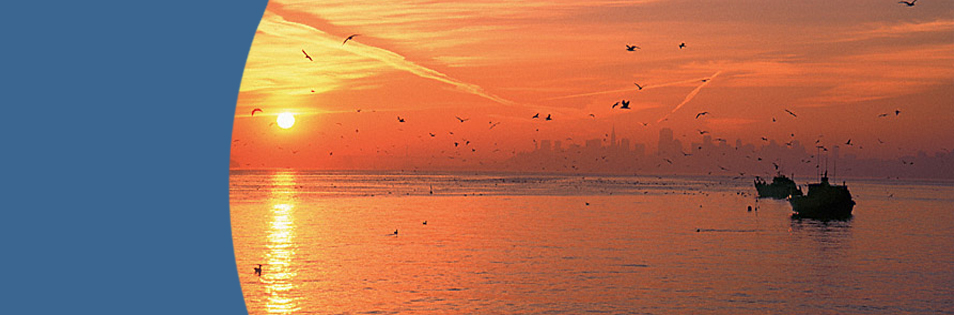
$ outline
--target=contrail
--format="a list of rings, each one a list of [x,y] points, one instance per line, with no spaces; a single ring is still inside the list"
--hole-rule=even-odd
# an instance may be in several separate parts
[[[608,91],[594,92],[562,96],[545,99],[546,100],[552,100],[572,98],[595,95],[607,94],[623,92],[630,91],[634,91],[638,89],[634,86],[633,88],[621,89]],[[692,79],[673,82],[658,84],[647,85],[643,87],[643,90],[665,87],[675,85],[700,81],[708,78],[698,78],[696,79]]]
[[[689,93],[682,102],[675,107],[672,111],[663,117],[658,120],[657,123],[661,122],[667,118],[673,113],[679,109],[694,98],[699,92],[702,88],[709,84],[709,82],[713,79],[719,74],[721,73],[721,69],[711,76],[704,82],[696,88]]]
[[[460,81],[440,72],[417,64],[408,60],[403,56],[394,52],[380,48],[366,45],[356,41],[351,41],[348,45],[342,48],[338,38],[322,31],[307,25],[288,21],[278,15],[274,15],[278,17],[274,19],[271,22],[313,33],[326,40],[318,42],[328,48],[339,49],[343,49],[361,56],[377,60],[397,69],[409,72],[420,77],[434,80],[454,86],[458,90],[485,98],[501,104],[508,105],[516,104],[514,102],[486,92],[478,85]],[[267,13],[263,20],[268,19]]]

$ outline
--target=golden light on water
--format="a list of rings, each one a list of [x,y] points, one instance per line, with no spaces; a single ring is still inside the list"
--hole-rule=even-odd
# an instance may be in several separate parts
[[[268,227],[265,258],[266,265],[259,280],[265,285],[264,291],[266,295],[266,311],[270,314],[290,314],[300,310],[298,288],[292,281],[297,275],[294,264],[296,254],[295,239],[296,234],[294,192],[290,187],[294,187],[296,183],[294,173],[278,173],[273,176],[272,183],[271,200],[276,203],[271,206]],[[278,119],[281,123],[281,115]]]

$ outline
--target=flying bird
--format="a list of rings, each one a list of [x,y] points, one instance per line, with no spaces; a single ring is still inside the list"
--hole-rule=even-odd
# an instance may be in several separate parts
[[[544,119],[547,121],[551,121],[552,119],[550,114],[548,114],[548,116]]]
[[[881,113],[883,114],[880,114],[876,117],[882,118],[880,117],[885,117],[889,114],[885,113]]]
[[[703,116],[709,114],[709,112],[705,111],[703,112],[697,113],[697,116],[696,114],[695,119],[697,119],[701,116]]]
[[[530,118],[535,119],[539,118],[539,113],[536,113],[535,115]]]
[[[901,111],[900,110],[896,110],[895,113],[897,117],[899,115]]]
[[[595,115],[591,113],[590,112],[589,116],[595,118]]]
[[[697,128],[697,130],[700,134],[701,135],[705,135],[705,134],[710,132],[703,130],[698,130]]]
[[[918,0],[914,0],[909,2],[907,1],[900,1],[897,3],[908,5],[906,6],[911,7],[915,6],[915,2]]]
[[[773,117],[772,120],[773,123],[777,121],[775,117]]]
[[[626,100],[622,100],[622,104],[620,108],[623,109],[630,109],[629,104],[630,106],[630,102]]]
[[[349,36],[343,41],[342,45],[344,45],[347,41],[351,40],[355,37],[361,35],[359,34],[353,34]]]
[[[639,83],[634,83],[638,88],[638,90],[642,90],[644,87],[638,84]]]
[[[611,108],[613,108],[617,107],[620,103],[618,100],[617,102],[613,104]]]
[[[397,116],[398,121],[401,123],[405,122],[405,119],[400,117],[401,116]]]
[[[679,44],[679,49],[682,49],[686,47],[686,44],[683,42]]]
[[[847,139],[849,140],[844,144],[851,146],[852,145],[851,143],[851,139]]]
[[[797,118],[797,115],[789,110],[788,109],[784,109],[784,111],[791,115],[792,115],[792,116]]]
[[[257,112],[261,112],[263,111],[259,108],[256,108],[252,110],[251,115],[251,116],[255,116],[253,115]]]
[[[628,45],[624,45],[626,46],[626,50],[629,51],[634,51],[636,49],[640,49],[640,47],[636,46],[631,46],[627,44]]]
[[[465,119],[461,118],[457,116],[454,117],[462,123],[468,120],[469,120],[469,118]]]
[[[306,58],[310,61],[314,61],[313,60],[307,53],[303,48],[302,51],[304,53],[305,57]]]

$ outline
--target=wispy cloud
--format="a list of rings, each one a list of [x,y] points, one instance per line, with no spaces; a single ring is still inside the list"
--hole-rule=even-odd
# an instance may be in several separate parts
[[[715,77],[719,75],[723,71],[717,71],[704,82],[697,87],[688,94],[681,103],[671,110],[671,112],[666,115],[658,120],[657,123],[662,121],[669,117],[673,113],[674,113],[690,101],[699,93],[701,89],[709,84]]]

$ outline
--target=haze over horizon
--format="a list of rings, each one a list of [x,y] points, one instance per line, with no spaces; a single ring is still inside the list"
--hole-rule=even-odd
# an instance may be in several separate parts
[[[618,137],[645,144],[648,156],[655,152],[660,129],[669,128],[687,144],[706,136],[759,145],[763,137],[783,143],[796,139],[805,147],[841,145],[841,152],[866,159],[894,160],[923,153],[951,155],[954,145],[948,138],[954,131],[954,1],[921,1],[911,8],[892,1],[706,1],[657,1],[463,2],[416,2],[331,1],[317,5],[303,1],[270,1],[253,42],[240,89],[233,130],[232,160],[248,167],[287,167],[309,169],[362,168],[360,164],[344,167],[345,157],[362,157],[377,168],[401,169],[407,155],[477,167],[505,160],[538,147],[539,140],[559,140],[567,147],[605,136],[612,127]],[[281,129],[275,118],[285,111],[295,115],[294,127]],[[624,99],[632,103],[629,110],[611,106]],[[640,47],[627,52],[627,44]]]

